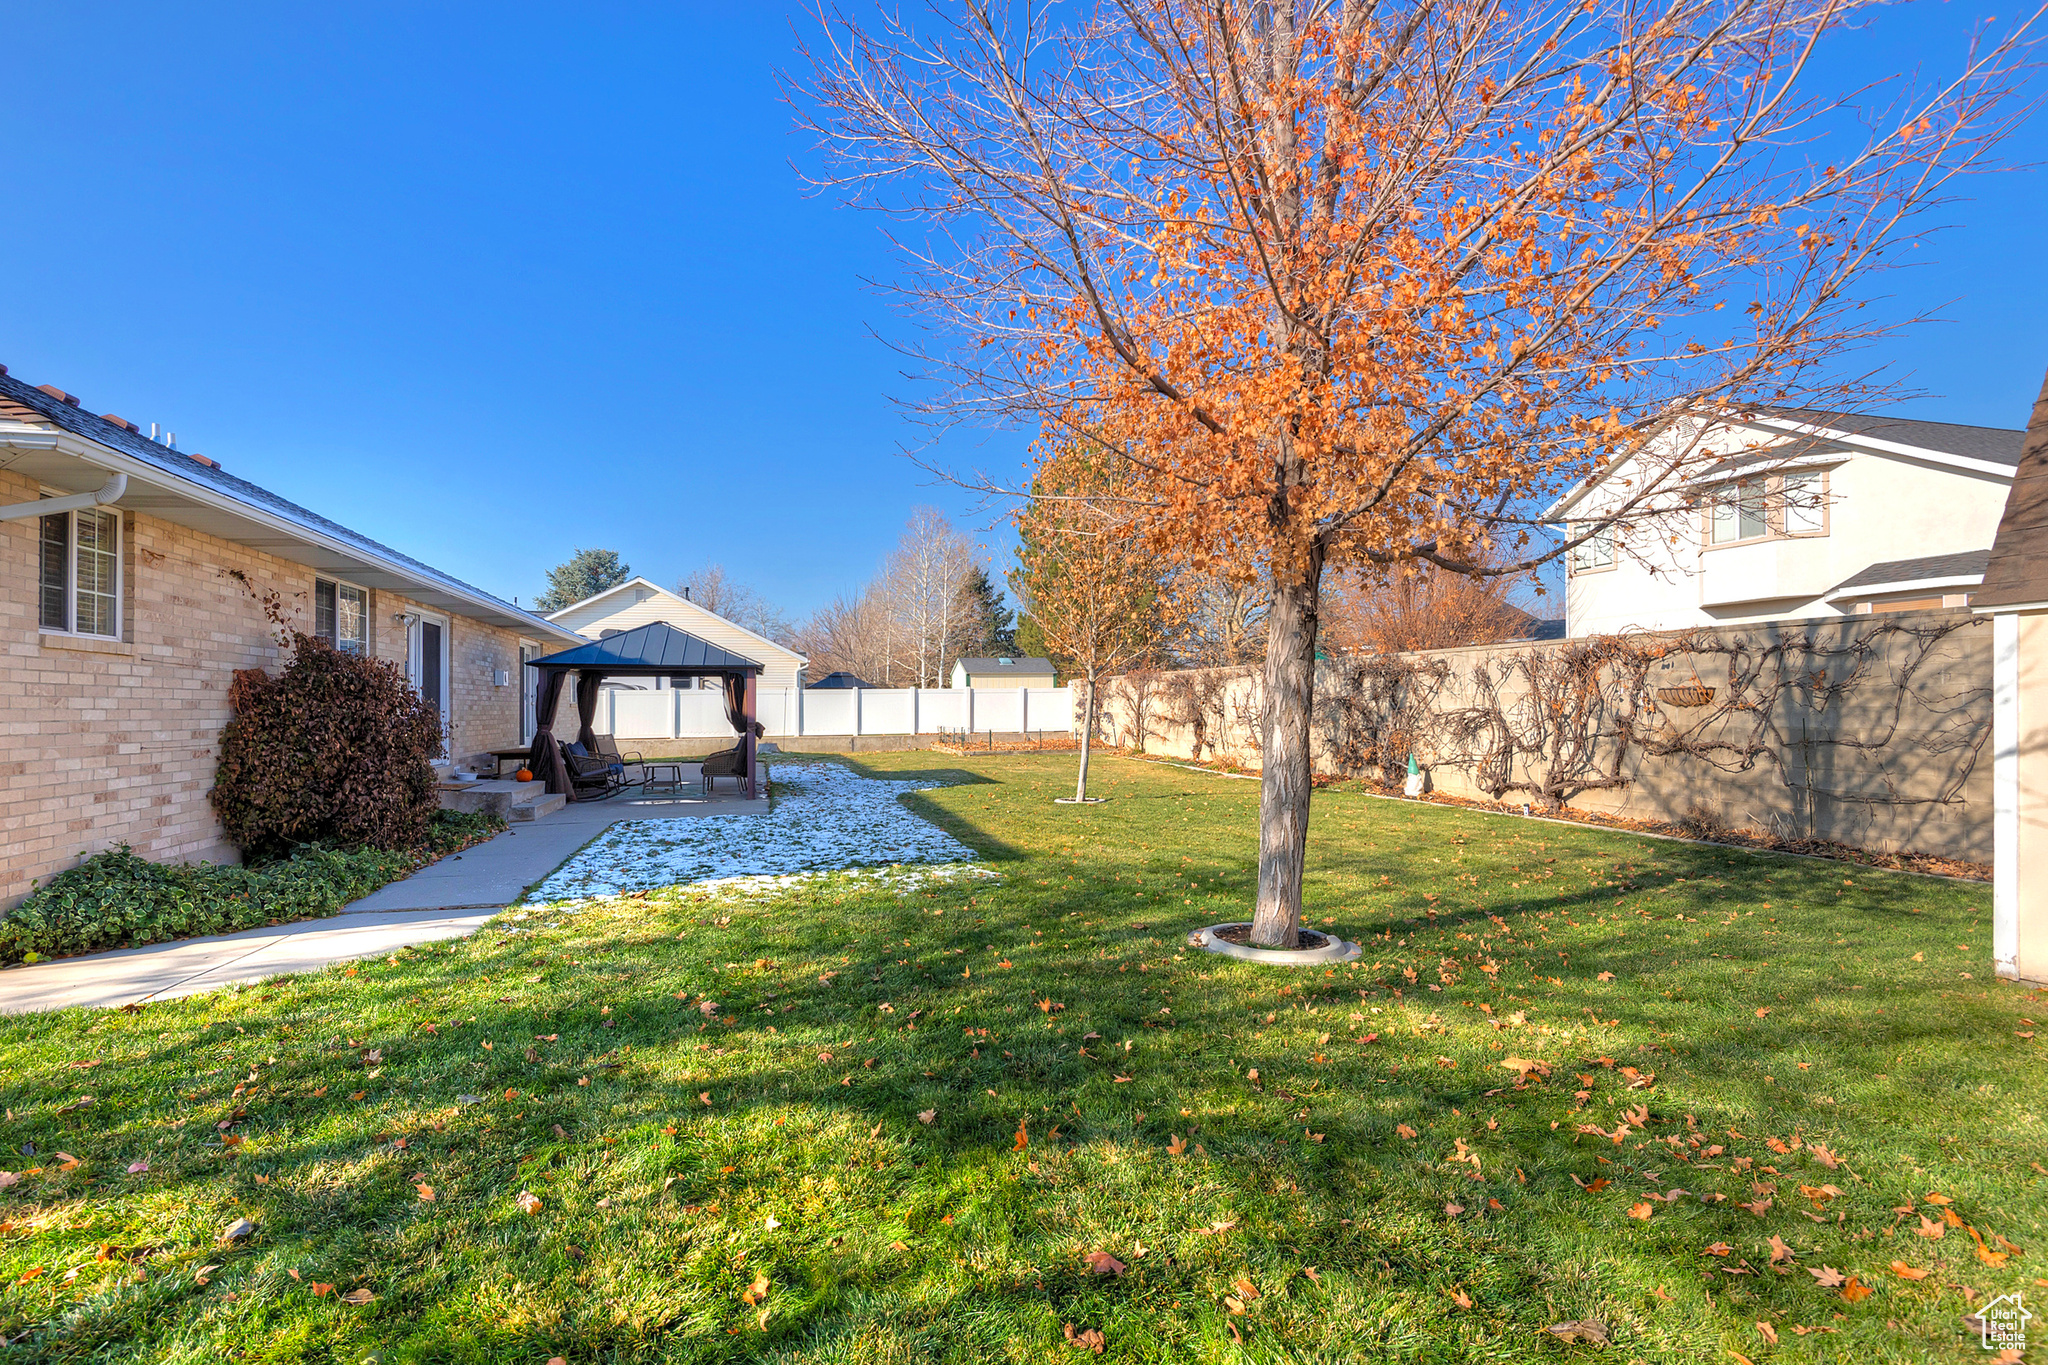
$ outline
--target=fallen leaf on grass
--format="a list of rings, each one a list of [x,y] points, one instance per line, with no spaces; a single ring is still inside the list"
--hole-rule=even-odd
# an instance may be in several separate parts
[[[1641,1220],[1647,1220],[1652,1217],[1654,1210],[1653,1205],[1646,1200],[1632,1205],[1627,1212],[1630,1218]]]
[[[1088,1254],[1086,1260],[1091,1272],[1100,1275],[1122,1276],[1129,1268],[1107,1251],[1096,1251]]]
[[[1851,1303],[1858,1302],[1869,1297],[1873,1291],[1871,1287],[1863,1284],[1854,1276],[1850,1276],[1841,1291],[1843,1300]]]
[[[1470,1309],[1473,1305],[1473,1301],[1467,1293],[1460,1287],[1454,1287],[1450,1295],[1452,1302],[1462,1309]]]
[[[1703,1254],[1719,1257],[1726,1257],[1733,1249],[1728,1243],[1716,1241],[1703,1248]]]
[[[766,1272],[760,1272],[747,1289],[741,1292],[741,1301],[750,1308],[764,1301],[770,1289],[770,1281]]]
[[[1187,1147],[1186,1139],[1177,1134],[1169,1134],[1170,1139],[1167,1148],[1170,1155],[1177,1156],[1182,1155]]]
[[[1793,1257],[1792,1249],[1784,1242],[1780,1236],[1774,1234],[1770,1239],[1771,1252],[1770,1261],[1774,1264],[1789,1263]]]
[[[1759,1334],[1768,1344],[1775,1345],[1780,1341],[1777,1331],[1770,1323],[1763,1321],[1758,1321],[1755,1325]]]
[[[1603,1319],[1590,1319],[1562,1322],[1552,1325],[1544,1330],[1567,1344],[1589,1344],[1603,1346],[1610,1345],[1609,1326]]]
[[[1832,1267],[1826,1265],[1816,1268],[1809,1268],[1808,1273],[1812,1275],[1821,1287],[1842,1287],[1845,1283],[1845,1276],[1840,1272]]]
[[[194,1274],[195,1283],[202,1285],[209,1283],[211,1274],[222,1267],[218,1264],[210,1264],[199,1267]]]
[[[1945,1236],[1946,1227],[1943,1222],[1920,1215],[1920,1224],[1916,1231],[1919,1236],[1930,1239],[1939,1239]]]
[[[147,1160],[138,1160],[128,1166],[127,1173],[133,1175],[146,1173],[151,1169]]]
[[[1412,1140],[1418,1136],[1418,1131],[1405,1123],[1401,1123],[1396,1126],[1397,1135],[1404,1139]]]
[[[354,1306],[363,1306],[375,1300],[375,1294],[366,1288],[358,1288],[341,1296],[341,1301]]]
[[[1072,1323],[1068,1322],[1063,1325],[1064,1338],[1071,1346],[1092,1351],[1099,1355],[1104,1353],[1106,1346],[1106,1339],[1100,1329],[1090,1328],[1077,1333]]]
[[[519,1210],[529,1215],[537,1215],[543,1207],[543,1201],[539,1196],[528,1190],[522,1190],[516,1198],[515,1203]]]
[[[1913,1281],[1925,1280],[1931,1272],[1924,1269],[1918,1269],[1901,1260],[1895,1260],[1890,1263],[1890,1268],[1893,1273],[1901,1278]]]
[[[930,1109],[918,1112],[917,1117],[922,1124],[928,1125],[932,1123],[936,1116],[936,1110]]]
[[[1750,1212],[1755,1216],[1762,1217],[1773,1204],[1773,1198],[1768,1195],[1763,1195],[1754,1201],[1737,1205]]]
[[[257,1225],[247,1218],[241,1218],[236,1220],[225,1228],[220,1237],[223,1242],[232,1242],[251,1235],[257,1230]]]
[[[311,1285],[311,1291],[317,1299],[333,1292],[335,1288],[334,1284],[315,1281]]]
[[[1026,1125],[1026,1118],[1020,1118],[1014,1138],[1014,1151],[1024,1151],[1028,1145],[1028,1139]]]

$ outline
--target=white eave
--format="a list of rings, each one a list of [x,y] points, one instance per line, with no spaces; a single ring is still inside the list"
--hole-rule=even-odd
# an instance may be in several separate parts
[[[582,637],[438,572],[406,562],[399,556],[328,533],[68,431],[26,424],[0,427],[0,467],[66,491],[86,491],[103,483],[108,472],[127,475],[129,486],[115,505],[282,558],[364,587],[395,592],[428,607],[473,619],[536,639],[581,643]]]
[[[1868,599],[1908,592],[1955,591],[1980,585],[1984,576],[1980,573],[1887,582],[1868,583],[1832,590],[1824,599],[1832,603]]]

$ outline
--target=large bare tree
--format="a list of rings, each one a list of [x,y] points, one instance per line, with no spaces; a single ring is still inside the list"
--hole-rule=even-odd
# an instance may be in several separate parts
[[[1974,47],[1934,86],[1825,82],[1817,58],[1849,24],[1883,21],[1876,0],[1114,0],[1068,5],[941,0],[820,23],[802,105],[825,153],[815,181],[899,217],[900,297],[943,341],[921,352],[933,417],[1042,427],[1052,447],[1090,446],[1128,466],[1128,524],[1159,553],[1203,570],[1264,579],[1270,596],[1263,673],[1261,854],[1252,941],[1274,947],[1297,942],[1310,789],[1309,719],[1324,573],[1423,562],[1462,573],[1522,573],[1597,535],[1619,542],[1684,510],[1717,472],[1781,455],[1720,445],[1706,416],[1729,409],[1866,407],[1878,395],[1844,360],[1881,328],[1863,303],[1870,276],[2021,112],[2008,98],[2027,58],[2026,22]],[[1579,482],[1603,473],[1619,493],[1594,516],[1560,527],[1544,510]]]

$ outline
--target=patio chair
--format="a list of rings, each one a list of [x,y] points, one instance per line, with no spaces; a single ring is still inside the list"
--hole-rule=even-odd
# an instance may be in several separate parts
[[[601,755],[587,753],[579,742],[562,744],[564,763],[577,801],[602,799],[624,789],[628,785],[625,780],[622,765],[613,763]]]
[[[702,762],[701,773],[706,793],[714,789],[714,777],[732,775],[744,786],[746,775],[745,746],[743,742],[730,749],[708,755]]]
[[[597,755],[613,765],[621,777],[629,783],[640,782],[644,776],[644,759],[638,751],[621,754],[614,737],[608,734],[598,734],[594,736]],[[638,777],[627,774],[627,767],[643,768],[642,775]]]

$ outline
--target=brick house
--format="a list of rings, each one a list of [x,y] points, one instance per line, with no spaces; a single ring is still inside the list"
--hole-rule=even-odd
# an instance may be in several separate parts
[[[450,761],[523,742],[531,733],[521,661],[580,641],[576,635],[234,476],[203,455],[183,453],[115,415],[94,416],[61,389],[28,386],[0,369],[0,717],[7,745],[0,755],[0,911],[17,903],[36,881],[120,842],[157,861],[234,861],[207,800],[233,672],[281,662],[267,601],[288,626],[401,665],[419,690],[440,702]]]

